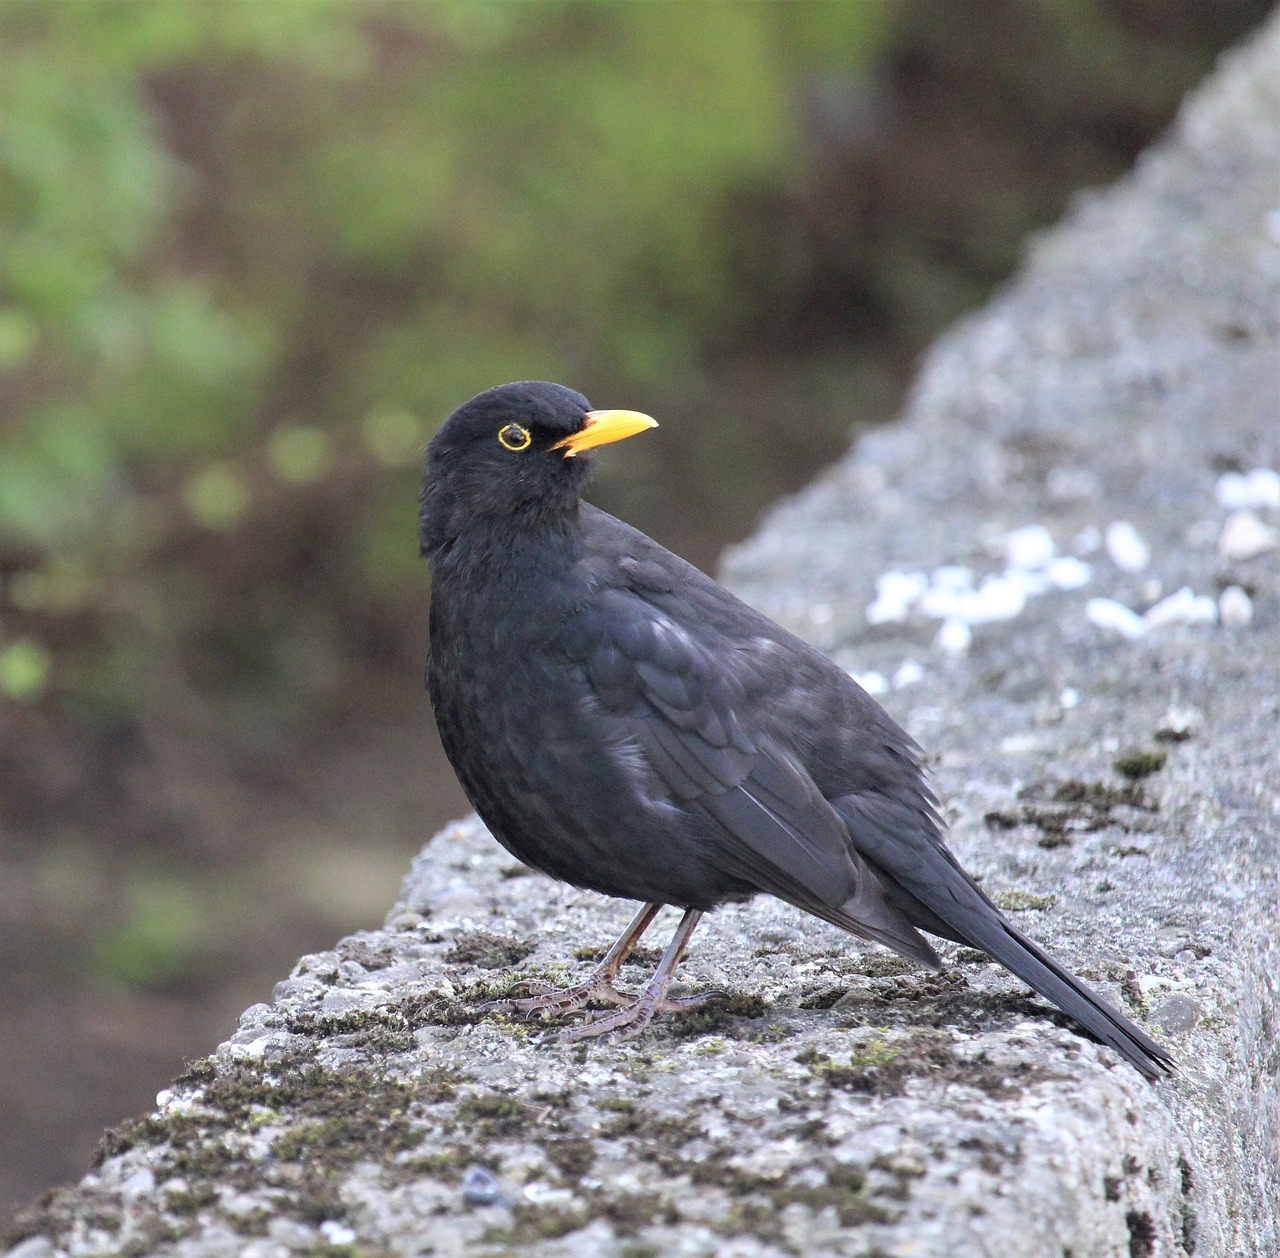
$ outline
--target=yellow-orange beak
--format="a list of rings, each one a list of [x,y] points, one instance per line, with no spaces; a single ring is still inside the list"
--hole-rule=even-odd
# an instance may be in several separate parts
[[[554,444],[551,448],[565,450],[564,458],[571,457],[598,446],[618,441],[658,426],[656,421],[647,415],[638,412],[625,410],[603,410],[587,412],[585,426],[578,432]]]

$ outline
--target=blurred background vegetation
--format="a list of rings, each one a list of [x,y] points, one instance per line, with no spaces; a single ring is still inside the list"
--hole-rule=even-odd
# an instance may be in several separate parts
[[[187,1058],[212,1047],[303,951],[380,920],[412,852],[464,804],[438,754],[421,685],[427,577],[416,556],[415,495],[422,446],[447,412],[481,387],[524,377],[560,379],[602,404],[650,410],[664,425],[654,438],[607,460],[596,498],[706,567],[767,503],[837,455],[858,428],[890,419],[927,341],[1011,272],[1028,231],[1055,220],[1076,188],[1113,180],[1170,120],[1181,97],[1270,6],[1265,0],[262,0],[4,0],[0,5],[0,966],[0,1209],[81,1170],[102,1126],[141,1108]]]

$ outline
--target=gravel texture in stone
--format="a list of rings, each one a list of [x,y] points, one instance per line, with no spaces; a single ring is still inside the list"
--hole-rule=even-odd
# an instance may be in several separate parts
[[[932,976],[771,900],[727,908],[704,923],[679,974],[684,989],[726,993],[718,1003],[660,1022],[635,1043],[568,1048],[543,1040],[544,1027],[474,1011],[521,979],[566,982],[586,973],[633,911],[515,867],[473,819],[447,827],[418,858],[385,925],[302,960],[268,1004],[247,1010],[235,1035],[161,1094],[154,1113],[107,1135],[97,1169],[19,1219],[8,1258],[108,1255],[493,1255],[832,1255],[931,1258],[1137,1258],[1279,1254],[1280,565],[1274,545],[1280,439],[1280,22],[1275,20],[1190,100],[1174,132],[1119,187],[1083,200],[1067,224],[1041,238],[1011,289],[934,348],[903,422],[869,438],[727,558],[725,577],[741,594],[867,678],[926,749],[959,857],[1018,923],[1165,1041],[1181,1062],[1175,1079],[1151,1086],[977,953],[948,947],[949,972]]]

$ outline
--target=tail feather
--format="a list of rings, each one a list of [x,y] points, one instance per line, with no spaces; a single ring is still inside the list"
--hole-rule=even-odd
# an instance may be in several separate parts
[[[1173,1070],[1173,1057],[1128,1018],[1014,927],[957,863],[937,830],[892,811],[878,815],[864,797],[846,797],[835,804],[848,826],[855,848],[881,881],[887,903],[916,928],[984,951],[1070,1016],[1104,1044],[1111,1047],[1148,1079],[1157,1079]],[[876,801],[883,812],[890,805]]]
[[[1096,1039],[1114,1049],[1148,1079],[1155,1080],[1173,1071],[1173,1056],[1132,1021],[1005,919],[1001,912],[958,866],[939,864],[934,870],[936,880],[915,880],[915,896],[897,880],[875,867],[886,887],[886,897],[914,926],[985,952],[1088,1030]]]
[[[1047,999],[1075,1019],[1104,1044],[1112,1048],[1149,1079],[1155,1080],[1171,1072],[1174,1062],[1170,1053],[1112,1005],[1050,956],[1033,941],[998,915],[993,916],[967,931],[972,945],[985,951]]]
[[[941,959],[928,941],[908,922],[897,914],[880,910],[873,918],[861,901],[859,896],[836,908],[811,902],[799,906],[805,910],[857,936],[882,945],[922,965],[931,971],[940,972],[945,968]]]

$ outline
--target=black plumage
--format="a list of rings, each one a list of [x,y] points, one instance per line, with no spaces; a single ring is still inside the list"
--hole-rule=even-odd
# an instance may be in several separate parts
[[[641,1029],[657,1009],[673,1007],[665,989],[702,911],[764,892],[935,969],[941,962],[920,930],[986,951],[1152,1079],[1172,1065],[1166,1050],[1009,924],[949,852],[915,744],[861,688],[828,659],[638,531],[580,500],[591,468],[589,449],[654,425],[634,412],[591,412],[584,396],[557,384],[529,382],[492,388],[461,406],[429,445],[422,500],[421,543],[432,569],[429,692],[445,749],[472,804],[498,841],[521,861],[565,882],[646,905],[590,980],[575,988],[545,991],[511,1003],[520,1009],[568,1012],[600,998],[622,1008],[567,1031],[570,1038]],[[618,967],[664,904],[687,910],[650,986],[635,1000],[614,989]]]

